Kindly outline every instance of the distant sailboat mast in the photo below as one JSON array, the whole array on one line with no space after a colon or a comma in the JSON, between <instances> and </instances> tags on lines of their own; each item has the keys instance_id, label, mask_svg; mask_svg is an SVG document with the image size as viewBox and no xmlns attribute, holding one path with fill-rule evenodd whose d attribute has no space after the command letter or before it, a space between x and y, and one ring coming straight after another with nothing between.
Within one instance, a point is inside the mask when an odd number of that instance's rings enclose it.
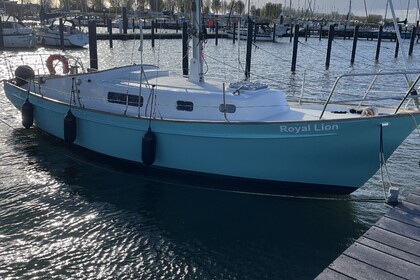
<instances>
[{"instance_id":1,"label":"distant sailboat mast","mask_svg":"<svg viewBox=\"0 0 420 280\"><path fill-rule=\"evenodd\" d=\"M364 6L365 10L366 18L368 17L368 13L367 9L366 0L364 0Z\"/></svg>"},{"instance_id":2,"label":"distant sailboat mast","mask_svg":"<svg viewBox=\"0 0 420 280\"><path fill-rule=\"evenodd\" d=\"M349 3L349 8L348 13L346 18L347 22L350 20L351 11L352 7L352 1L350 0Z\"/></svg>"},{"instance_id":3,"label":"distant sailboat mast","mask_svg":"<svg viewBox=\"0 0 420 280\"><path fill-rule=\"evenodd\" d=\"M410 0L408 0L407 9L406 14L406 18L405 19L407 23L408 20L410 6Z\"/></svg>"}]
</instances>

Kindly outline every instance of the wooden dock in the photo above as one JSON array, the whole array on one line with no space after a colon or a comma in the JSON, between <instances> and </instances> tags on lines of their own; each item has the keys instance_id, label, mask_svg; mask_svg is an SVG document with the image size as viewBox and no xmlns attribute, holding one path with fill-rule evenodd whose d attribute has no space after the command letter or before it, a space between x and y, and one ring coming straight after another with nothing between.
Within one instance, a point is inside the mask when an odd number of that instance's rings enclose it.
<instances>
[{"instance_id":1,"label":"wooden dock","mask_svg":"<svg viewBox=\"0 0 420 280\"><path fill-rule=\"evenodd\" d=\"M401 202L391 210L330 265L321 274L317 276L317 280L326 279L411 279L416 280L420 279L420 188L417 188Z\"/></svg>"}]
</instances>

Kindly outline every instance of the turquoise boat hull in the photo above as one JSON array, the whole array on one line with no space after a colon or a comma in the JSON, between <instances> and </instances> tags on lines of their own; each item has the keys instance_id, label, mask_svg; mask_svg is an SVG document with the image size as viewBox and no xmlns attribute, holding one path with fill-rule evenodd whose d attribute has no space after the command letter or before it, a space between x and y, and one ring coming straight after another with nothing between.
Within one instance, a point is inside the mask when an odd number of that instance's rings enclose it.
<instances>
[{"instance_id":1,"label":"turquoise boat hull","mask_svg":"<svg viewBox=\"0 0 420 280\"><path fill-rule=\"evenodd\" d=\"M34 107L34 120L37 127L58 138L64 139L63 118L70 109L77 121L76 138L74 144L89 150L115 158L136 163L142 163L142 138L150 126L156 137L156 152L153 167L158 169L235 179L242 181L256 182L264 188L265 184L279 188L287 186L312 190L325 190L341 193L350 193L360 187L376 173L380 167L379 156L382 142L386 160L416 127L420 119L419 114L401 114L350 119L252 123L164 120L125 116L69 106L38 95L32 94L13 84L6 81L4 85L7 98L20 110L27 97Z\"/></svg>"}]
</instances>

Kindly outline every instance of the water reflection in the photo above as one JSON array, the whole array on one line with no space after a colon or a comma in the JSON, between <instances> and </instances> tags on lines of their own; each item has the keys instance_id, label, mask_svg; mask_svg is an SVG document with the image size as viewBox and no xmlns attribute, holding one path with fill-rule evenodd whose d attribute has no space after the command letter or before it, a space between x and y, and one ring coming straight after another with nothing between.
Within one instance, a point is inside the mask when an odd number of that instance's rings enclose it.
<instances>
[{"instance_id":1,"label":"water reflection","mask_svg":"<svg viewBox=\"0 0 420 280\"><path fill-rule=\"evenodd\" d=\"M77 154L60 142L33 128L30 132L17 130L8 135L10 152L20 154L19 162L26 172L5 196L24 192L18 203L9 205L15 214L1 213L1 225L15 223L14 227L0 228L0 232L9 236L9 248L0 254L9 259L5 273L17 276L51 275L64 277L69 275L92 276L100 274L105 278L136 276L146 278L183 279L310 279L316 275L357 237L366 229L366 225L358 223L353 202L304 200L242 194L198 188L160 180L155 177L139 175L123 168L113 168L114 163L91 158L91 154ZM26 140L28 136L37 138L37 146ZM20 259L10 258L17 251Z\"/></svg>"}]
</instances>

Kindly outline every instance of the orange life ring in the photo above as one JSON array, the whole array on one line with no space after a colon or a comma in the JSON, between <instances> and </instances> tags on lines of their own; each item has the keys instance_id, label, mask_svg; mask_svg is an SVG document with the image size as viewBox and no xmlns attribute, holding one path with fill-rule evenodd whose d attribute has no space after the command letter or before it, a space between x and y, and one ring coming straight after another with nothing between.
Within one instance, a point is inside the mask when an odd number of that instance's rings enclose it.
<instances>
[{"instance_id":1,"label":"orange life ring","mask_svg":"<svg viewBox=\"0 0 420 280\"><path fill-rule=\"evenodd\" d=\"M56 74L55 67L56 66L52 63L56 60L58 60L62 63L63 67L63 73L66 74L68 73L70 69L69 68L68 59L64 56L60 54L54 54L49 56L46 62L46 66L50 74L52 75Z\"/></svg>"}]
</instances>

